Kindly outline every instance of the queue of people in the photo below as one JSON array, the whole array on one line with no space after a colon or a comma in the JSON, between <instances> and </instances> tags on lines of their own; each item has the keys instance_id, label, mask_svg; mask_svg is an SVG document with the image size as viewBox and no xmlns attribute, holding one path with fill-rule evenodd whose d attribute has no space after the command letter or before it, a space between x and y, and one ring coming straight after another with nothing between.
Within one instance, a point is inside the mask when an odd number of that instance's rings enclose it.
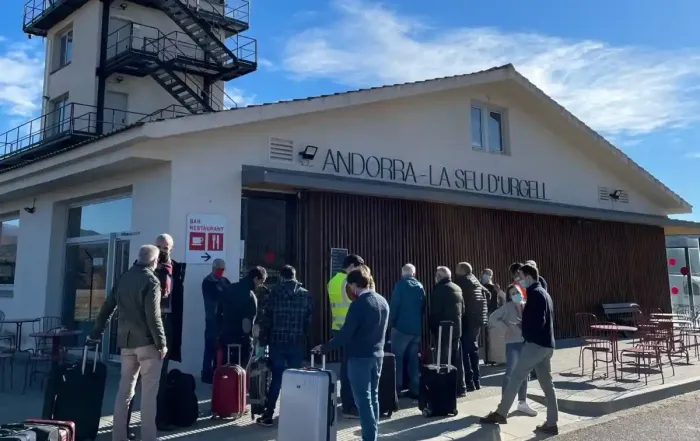
<instances>
[{"instance_id":1,"label":"queue of people","mask_svg":"<svg viewBox=\"0 0 700 441\"><path fill-rule=\"evenodd\" d=\"M436 269L434 286L429 300L412 264L404 265L391 297L391 305L376 291L371 271L360 256L348 255L343 263L343 269L333 276L327 285L332 321L331 341L313 348L314 352L325 353L339 349L341 356L341 402L343 415L348 418L360 418L363 440L376 440L379 420L378 388L387 331L397 366L396 386L399 393L407 382L409 397L418 398L420 382L420 352L423 322L428 301L430 307L427 319L432 339L436 337L440 322L453 322L451 359L458 372L457 395L464 396L481 387L479 365L479 336L486 325L503 328L506 341L506 363L501 402L497 409L480 420L486 424L504 424L514 400L518 398L517 410L527 415L537 416L526 400L528 376L534 370L547 399L547 421L537 429L546 433L556 433L558 413L551 373L551 359L554 349L552 300L534 261L510 266L512 282L504 291L493 281L493 270L484 269L478 279L469 263L461 262L456 265L454 278L449 267L441 266ZM204 347L201 378L204 383L212 383L217 348L231 343L242 346L240 358L230 360L244 367L252 355L254 336L258 337L259 346L269 348L271 381L263 413L256 423L271 427L285 369L301 367L314 312L312 296L296 278L296 269L288 265L280 271L280 282L272 287L261 306L254 292L263 287L268 275L264 267L253 267L238 282L232 283L224 276L226 265L222 259L214 259L211 272L201 283L205 315ZM114 311L119 310L118 345L121 349L122 375L114 409L114 441L122 441L133 436L127 432L135 386L140 374L142 386L142 440L154 441L160 428L157 419L159 394L167 369L169 334L173 284L172 237L164 233L157 238L156 245L142 245L137 261L115 284L114 292L106 299L89 338L98 341ZM442 352L446 358L449 341L445 339Z\"/></svg>"}]
</instances>

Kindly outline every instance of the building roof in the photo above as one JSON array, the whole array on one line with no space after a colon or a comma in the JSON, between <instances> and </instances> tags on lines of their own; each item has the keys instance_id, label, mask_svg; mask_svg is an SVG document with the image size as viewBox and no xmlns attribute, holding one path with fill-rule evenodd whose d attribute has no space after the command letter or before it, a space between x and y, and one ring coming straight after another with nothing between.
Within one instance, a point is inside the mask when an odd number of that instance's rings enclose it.
<instances>
[{"instance_id":1,"label":"building roof","mask_svg":"<svg viewBox=\"0 0 700 441\"><path fill-rule=\"evenodd\" d=\"M353 90L337 93L283 101L253 105L210 114L191 115L178 118L186 118L192 122L185 125L178 121L166 120L148 124L168 125L166 131L169 135L190 133L198 131L224 127L341 108L459 88L502 81L512 81L521 86L535 98L559 113L574 127L584 131L594 143L610 155L611 160L619 161L618 165L625 167L656 189L658 194L668 201L668 205L675 208L675 213L688 213L692 211L692 206L633 160L545 93L516 70L511 63L477 72L411 82Z\"/></svg>"}]
</instances>

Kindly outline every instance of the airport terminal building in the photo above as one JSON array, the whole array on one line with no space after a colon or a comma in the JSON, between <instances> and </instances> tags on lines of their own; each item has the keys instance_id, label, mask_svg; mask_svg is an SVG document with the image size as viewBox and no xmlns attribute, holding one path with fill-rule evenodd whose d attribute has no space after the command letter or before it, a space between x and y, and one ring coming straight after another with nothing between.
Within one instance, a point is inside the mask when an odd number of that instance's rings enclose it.
<instances>
[{"instance_id":1,"label":"airport terminal building","mask_svg":"<svg viewBox=\"0 0 700 441\"><path fill-rule=\"evenodd\" d=\"M174 259L187 264L184 292L183 368L199 373L204 329L201 281L209 273L211 258L222 257L227 261L227 276L234 281L249 265L265 265L275 283L275 272L291 263L315 299L314 329L310 338L314 344L328 337L330 326L325 285L345 253L358 253L370 264L380 292L389 295L404 263L412 262L430 293L435 267L469 260L476 269L492 268L500 285L508 283L507 268L511 262L535 259L550 286L556 309L558 337L575 334L573 313L593 311L604 302L637 301L646 308L670 306L664 227L685 224L667 215L691 212L690 205L519 74L510 64L477 73L217 112L142 121L132 120L111 131L75 137L47 146L41 142L0 156L0 213L4 266L0 272L0 309L9 317L60 316L67 327L80 327L93 320L114 281L133 261L140 245L152 242L159 233L168 232L175 238Z\"/></svg>"}]
</instances>

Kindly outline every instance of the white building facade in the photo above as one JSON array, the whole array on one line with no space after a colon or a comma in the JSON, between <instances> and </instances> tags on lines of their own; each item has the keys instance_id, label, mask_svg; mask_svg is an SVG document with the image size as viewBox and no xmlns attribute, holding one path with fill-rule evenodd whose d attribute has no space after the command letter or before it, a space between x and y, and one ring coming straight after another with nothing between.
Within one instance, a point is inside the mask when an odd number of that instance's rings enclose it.
<instances>
[{"instance_id":1,"label":"white building facade","mask_svg":"<svg viewBox=\"0 0 700 441\"><path fill-rule=\"evenodd\" d=\"M0 287L0 309L9 317L59 316L70 327L88 327L117 276L134 261L138 248L165 231L175 237L174 260L187 261L184 301L182 367L195 374L200 371L204 326L201 281L211 270L206 254L225 257L228 277L234 281L251 264L264 264L273 276L284 262L303 268L315 259L324 263L321 270L300 271L305 283L313 288L318 309L313 340L325 338L325 284L331 250L316 244L309 226L316 214L305 211L305 195L320 193L377 200L376 210L365 213L326 207L328 216L338 216L338 224L365 215L383 217L381 205L416 201L438 211L447 205L458 210L479 210L494 219L502 213L522 213L522 219L551 222L567 219L605 224L604 229L629 224L627 240L655 244L660 236L658 259L640 263L640 271L648 271L664 261L663 226L675 223L666 215L691 212L690 205L554 102L508 65L474 74L215 113L128 125L122 130L68 147L63 151L13 164L0 171L0 218L3 222L3 246L14 244L12 275ZM187 218L213 217L221 226L224 244L218 254L194 245ZM522 243L507 261L532 258L545 263L562 292L566 282L552 273L564 272L567 249L556 255ZM354 245L376 271L399 275L400 262L419 259L407 252L375 252L371 245ZM492 225L505 237L524 242L549 240L545 231L532 232L541 238L529 240L522 227L504 222ZM496 257L467 248L459 252L479 257L477 265L490 266ZM447 228L434 219L411 237ZM668 291L667 273L660 274L657 288ZM492 235L484 225L500 220L486 220L475 235ZM330 246L346 250L355 238ZM396 268L377 269L383 261L396 262ZM419 268L419 273L432 276L433 268ZM383 280L385 291L394 280Z\"/></svg>"}]
</instances>

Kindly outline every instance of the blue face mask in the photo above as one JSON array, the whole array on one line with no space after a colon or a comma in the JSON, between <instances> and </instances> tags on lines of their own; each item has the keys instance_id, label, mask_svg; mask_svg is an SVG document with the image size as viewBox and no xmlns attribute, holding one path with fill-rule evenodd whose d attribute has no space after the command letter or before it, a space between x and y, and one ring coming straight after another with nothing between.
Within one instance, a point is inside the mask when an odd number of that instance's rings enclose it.
<instances>
[{"instance_id":1,"label":"blue face mask","mask_svg":"<svg viewBox=\"0 0 700 441\"><path fill-rule=\"evenodd\" d=\"M512 301L517 304L521 304L523 299L521 294L517 294L512 296Z\"/></svg>"},{"instance_id":2,"label":"blue face mask","mask_svg":"<svg viewBox=\"0 0 700 441\"><path fill-rule=\"evenodd\" d=\"M522 287L526 289L531 285L531 283L524 279L520 279L519 282Z\"/></svg>"}]
</instances>

